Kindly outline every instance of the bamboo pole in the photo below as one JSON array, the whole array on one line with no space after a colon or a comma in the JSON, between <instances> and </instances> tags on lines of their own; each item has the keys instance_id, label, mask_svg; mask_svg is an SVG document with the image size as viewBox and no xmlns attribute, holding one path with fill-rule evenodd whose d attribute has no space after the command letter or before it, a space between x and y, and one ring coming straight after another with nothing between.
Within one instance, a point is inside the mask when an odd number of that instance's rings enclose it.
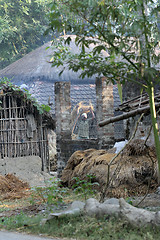
<instances>
[{"instance_id":1,"label":"bamboo pole","mask_svg":"<svg viewBox=\"0 0 160 240\"><path fill-rule=\"evenodd\" d=\"M11 130L12 132L11 127L11 123L9 120L9 123L8 136L7 140L8 139L7 141L9 142L10 140ZM11 118L11 113L12 115L11 110L12 112L11 107L11 99L9 95L9 109L8 107L9 114L9 118ZM8 145L8 157L11 157L11 154L9 144Z\"/></svg>"},{"instance_id":2,"label":"bamboo pole","mask_svg":"<svg viewBox=\"0 0 160 240\"><path fill-rule=\"evenodd\" d=\"M10 126L10 130L11 128L10 134L9 141L7 142L12 141L12 145L9 145L8 143L8 145L10 149L10 155L12 158L13 154L13 147L14 149L13 144L14 144L13 141L13 136L14 122L12 119L14 119L15 115L14 117L14 111L12 110L11 109L9 118ZM10 102L12 106L14 105L13 101L13 97L11 96Z\"/></svg>"},{"instance_id":3,"label":"bamboo pole","mask_svg":"<svg viewBox=\"0 0 160 240\"><path fill-rule=\"evenodd\" d=\"M21 131L23 131L21 132L28 130L25 128L23 129L11 129L3 130L5 129L1 130L0 128L0 132L10 132L11 130L16 132Z\"/></svg>"},{"instance_id":4,"label":"bamboo pole","mask_svg":"<svg viewBox=\"0 0 160 240\"><path fill-rule=\"evenodd\" d=\"M38 143L35 143L35 155L38 156L39 156L39 152ZM35 137L36 141L38 141L38 131L37 124L36 122L36 126Z\"/></svg>"},{"instance_id":5,"label":"bamboo pole","mask_svg":"<svg viewBox=\"0 0 160 240\"><path fill-rule=\"evenodd\" d=\"M4 114L3 125L3 129L7 130L5 129L7 129L7 124L4 119L7 118L6 105L6 99L7 101L6 96L4 96L3 99ZM6 158L7 154L7 148L6 147L8 146L4 145L3 148L4 146L4 155ZM5 131L3 135L4 137L4 143L7 139L7 135L6 137Z\"/></svg>"},{"instance_id":6,"label":"bamboo pole","mask_svg":"<svg viewBox=\"0 0 160 240\"><path fill-rule=\"evenodd\" d=\"M22 117L26 119L22 120L20 121L22 121L24 126L26 130L26 132L22 132L23 137L24 141L23 148L24 149L23 154L25 156L29 155L27 152L27 148L29 152L30 147L26 145L28 144L26 143L27 141L27 127L26 112L27 106L26 105L26 101L24 101L23 106L23 116Z\"/></svg>"},{"instance_id":7,"label":"bamboo pole","mask_svg":"<svg viewBox=\"0 0 160 240\"><path fill-rule=\"evenodd\" d=\"M45 141L46 151L46 165L49 172L50 172L50 163L49 154L48 141L48 130L45 126L45 137L46 143Z\"/></svg>"},{"instance_id":8,"label":"bamboo pole","mask_svg":"<svg viewBox=\"0 0 160 240\"><path fill-rule=\"evenodd\" d=\"M18 146L18 155L21 156L22 156L21 153L21 139L20 141L22 134L22 132L19 132L18 141L19 145ZM22 128L22 123L21 119L23 115L22 114L22 108L21 106L19 113L19 119L20 125Z\"/></svg>"},{"instance_id":9,"label":"bamboo pole","mask_svg":"<svg viewBox=\"0 0 160 240\"><path fill-rule=\"evenodd\" d=\"M3 157L3 153L2 150L3 152L2 148L2 144L0 144L1 154L2 159ZM4 135L0 134L0 139L1 143L3 140L3 136ZM2 118L2 111L0 111L0 118ZM2 120L0 123L0 127L2 130Z\"/></svg>"},{"instance_id":10,"label":"bamboo pole","mask_svg":"<svg viewBox=\"0 0 160 240\"><path fill-rule=\"evenodd\" d=\"M22 125L23 125L26 130L26 132L21 132L21 138L23 142L22 143L22 152L23 156L26 156L30 154L27 154L27 148L28 150L31 148L27 147L26 138L27 140L27 125L25 111L26 107L26 103L24 100L22 110L22 118L24 118L24 120L22 119L20 120Z\"/></svg>"},{"instance_id":11,"label":"bamboo pole","mask_svg":"<svg viewBox=\"0 0 160 240\"><path fill-rule=\"evenodd\" d=\"M14 109L15 113L15 119L16 117L15 124L15 129L19 129L19 120L16 118L20 117L18 115L17 105L17 101L15 101L15 111ZM15 143L17 140L17 136L18 138L17 133L18 132L14 131L13 132L15 136L14 140L15 138L14 145L15 152L14 154L15 158L17 155L17 145ZM18 133L19 135L19 132Z\"/></svg>"},{"instance_id":12,"label":"bamboo pole","mask_svg":"<svg viewBox=\"0 0 160 240\"><path fill-rule=\"evenodd\" d=\"M46 165L47 159L46 160L47 155L46 148L46 144L44 143L47 143L43 141L42 144L43 142L43 151L44 165L45 166L44 168L45 170L47 163ZM43 140L46 139L45 136L46 138L45 133L45 129L46 128L42 127L43 135Z\"/></svg>"},{"instance_id":13,"label":"bamboo pole","mask_svg":"<svg viewBox=\"0 0 160 240\"><path fill-rule=\"evenodd\" d=\"M107 119L103 121L99 122L99 126L102 127L110 123L112 123L122 120L127 119L127 118L135 116L142 113L146 113L150 111L150 106L145 106L147 107L139 108L138 109L125 113L115 117L113 117L109 119ZM155 106L156 108L160 107L160 103L156 103Z\"/></svg>"},{"instance_id":14,"label":"bamboo pole","mask_svg":"<svg viewBox=\"0 0 160 240\"><path fill-rule=\"evenodd\" d=\"M41 140L39 141L32 141L33 144L34 143L40 143L38 142L43 143L47 143L47 140ZM5 142L0 142L0 144L4 143L5 144L9 143L7 144L13 144L13 142L9 142L7 141ZM19 144L23 145L24 143L22 142L17 141L16 143L15 141L15 144ZM31 141L25 141L25 144L26 143L30 143Z\"/></svg>"},{"instance_id":15,"label":"bamboo pole","mask_svg":"<svg viewBox=\"0 0 160 240\"><path fill-rule=\"evenodd\" d=\"M141 106L146 103L148 104L149 102L149 97L147 93L145 93L141 95L126 101L119 105L118 110L122 110L126 108L128 105L131 106L132 106L132 103L133 104L137 104L137 107L138 106L140 102L139 100L141 99ZM160 92L156 92L158 93L155 93L155 98L154 96L155 102L157 102L158 103L160 99ZM136 105L133 105L135 108Z\"/></svg>"},{"instance_id":16,"label":"bamboo pole","mask_svg":"<svg viewBox=\"0 0 160 240\"><path fill-rule=\"evenodd\" d=\"M39 137L40 145L39 143L40 149L40 156L42 160L42 171L44 171L44 164L43 149L43 144L42 143L43 139L43 135L41 134L43 134L42 129L42 116L39 116L39 121L40 121L39 125L40 123L39 128Z\"/></svg>"},{"instance_id":17,"label":"bamboo pole","mask_svg":"<svg viewBox=\"0 0 160 240\"><path fill-rule=\"evenodd\" d=\"M27 118L3 118L1 119L0 120L1 121L5 121L3 120L7 121L14 120L12 121L17 120L25 120Z\"/></svg>"}]
</instances>

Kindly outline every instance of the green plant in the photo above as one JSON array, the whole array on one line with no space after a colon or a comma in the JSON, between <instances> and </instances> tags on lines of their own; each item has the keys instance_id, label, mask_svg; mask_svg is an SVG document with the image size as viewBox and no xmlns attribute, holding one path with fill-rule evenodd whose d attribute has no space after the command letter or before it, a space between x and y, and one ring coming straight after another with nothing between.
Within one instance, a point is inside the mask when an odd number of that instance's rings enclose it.
<instances>
[{"instance_id":1,"label":"green plant","mask_svg":"<svg viewBox=\"0 0 160 240\"><path fill-rule=\"evenodd\" d=\"M50 106L44 104L40 105L37 100L37 99L32 96L32 94L30 94L30 92L26 89L25 88L21 89L17 86L14 85L11 81L11 79L6 78L8 77L2 77L4 78L0 78L0 89L3 89L4 86L6 86L10 88L12 90L19 94L27 100L32 101L34 107L36 107L36 108L40 114L43 114L45 112L49 112L51 110ZM1 104L1 100L0 102Z\"/></svg>"},{"instance_id":2,"label":"green plant","mask_svg":"<svg viewBox=\"0 0 160 240\"><path fill-rule=\"evenodd\" d=\"M129 240L150 240L159 239L160 231L158 227L152 228L154 227L139 228L127 224L124 220L111 218L109 219L104 218L98 219L85 216L66 216L62 218L56 218L52 219L52 223L47 223L42 226L41 221L44 217L43 215L29 216L23 213L23 214L2 218L1 217L0 224L0 228L4 228L9 230L14 229L20 230L24 232L38 234L43 234L47 237L48 235L57 238L77 239L98 240L96 239L118 240L122 239Z\"/></svg>"},{"instance_id":3,"label":"green plant","mask_svg":"<svg viewBox=\"0 0 160 240\"><path fill-rule=\"evenodd\" d=\"M125 200L128 204L133 205L133 202L131 198L129 197L128 196Z\"/></svg>"},{"instance_id":4,"label":"green plant","mask_svg":"<svg viewBox=\"0 0 160 240\"><path fill-rule=\"evenodd\" d=\"M60 181L59 179L55 178L51 178L50 180L46 182L46 187L36 187L32 189L35 194L32 195L31 203L34 204L34 200L33 195L37 195L42 201L44 203L49 207L53 205L57 206L62 203L63 203L63 199L65 194L67 194L68 189L61 186Z\"/></svg>"},{"instance_id":5,"label":"green plant","mask_svg":"<svg viewBox=\"0 0 160 240\"><path fill-rule=\"evenodd\" d=\"M8 65L22 57L26 54L50 39L49 37L43 36L43 34L47 27L48 22L48 18L47 16L49 9L50 0L15 0L14 1L10 0L1 0L0 3L0 47L1 51L0 58L0 69Z\"/></svg>"},{"instance_id":6,"label":"green plant","mask_svg":"<svg viewBox=\"0 0 160 240\"><path fill-rule=\"evenodd\" d=\"M49 112L51 110L50 106L43 104L42 103L41 107L43 111Z\"/></svg>"},{"instance_id":7,"label":"green plant","mask_svg":"<svg viewBox=\"0 0 160 240\"><path fill-rule=\"evenodd\" d=\"M159 65L160 57L159 51L160 43L160 8L159 1L155 0L133 0L94 0L90 1L84 0L55 0L52 4L50 16L50 28L54 32L58 31L61 36L63 32L74 35L74 37L69 36L60 38L60 44L58 48L58 39L54 39L52 47L55 45L52 58L52 63L53 67L62 65L64 70L68 68L76 72L80 71L81 78L95 76L105 76L107 81L116 84L127 84L128 81L138 85L140 91L145 91L149 97L149 103L155 143L155 147L157 156L158 163L159 183L160 181L160 148L159 133L154 96L156 85L160 83ZM76 44L79 48L79 51L66 50L63 46Z\"/></svg>"},{"instance_id":8,"label":"green plant","mask_svg":"<svg viewBox=\"0 0 160 240\"><path fill-rule=\"evenodd\" d=\"M95 186L98 186L99 184L98 182L94 182L95 176L91 175L87 175L86 177L88 178L84 179L80 179L79 177L73 177L75 178L71 179L75 181L75 184L72 186L74 190L73 191L77 194L79 194L80 193L85 199L86 200L88 196L95 194L97 190L96 191Z\"/></svg>"}]
</instances>

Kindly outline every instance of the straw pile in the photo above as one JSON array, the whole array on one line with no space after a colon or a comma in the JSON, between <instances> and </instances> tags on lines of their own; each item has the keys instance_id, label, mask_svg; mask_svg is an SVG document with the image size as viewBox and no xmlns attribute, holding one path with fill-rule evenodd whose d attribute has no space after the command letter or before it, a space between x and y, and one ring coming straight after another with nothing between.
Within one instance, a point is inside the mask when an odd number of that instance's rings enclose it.
<instances>
[{"instance_id":1,"label":"straw pile","mask_svg":"<svg viewBox=\"0 0 160 240\"><path fill-rule=\"evenodd\" d=\"M12 174L8 174L5 176L0 175L0 200L7 199L18 199L23 197L27 195L29 193L26 191L29 187L28 183L22 181Z\"/></svg>"},{"instance_id":2,"label":"straw pile","mask_svg":"<svg viewBox=\"0 0 160 240\"><path fill-rule=\"evenodd\" d=\"M78 177L81 179L85 179L87 174L96 176L94 180L100 184L99 190L101 191L104 187L106 183L108 175L108 164L110 167L109 175L110 185L110 190L106 193L111 196L118 197L125 197L133 195L138 195L145 194L148 188L148 183L150 186L149 191L151 192L156 189L157 185L156 177L157 167L155 154L152 148L144 146L144 142L142 142L135 140L127 146L124 152L120 155L110 164L116 153L110 153L104 150L99 150L91 149L82 151L78 151L73 154L70 158L65 169L63 170L61 178L63 185L70 187L75 183L74 177Z\"/></svg>"}]
</instances>

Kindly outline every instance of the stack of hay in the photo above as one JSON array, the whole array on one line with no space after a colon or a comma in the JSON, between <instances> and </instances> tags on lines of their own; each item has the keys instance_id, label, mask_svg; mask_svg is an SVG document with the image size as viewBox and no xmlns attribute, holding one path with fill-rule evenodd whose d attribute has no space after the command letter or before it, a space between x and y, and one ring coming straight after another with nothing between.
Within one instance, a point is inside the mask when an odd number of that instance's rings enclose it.
<instances>
[{"instance_id":1,"label":"stack of hay","mask_svg":"<svg viewBox=\"0 0 160 240\"><path fill-rule=\"evenodd\" d=\"M110 191L106 193L110 196L119 197L126 197L135 195L142 195L146 193L149 183L149 191L152 192L157 188L157 162L155 154L153 147L145 146L143 140L135 140L130 143L118 157L111 163L112 159L117 155L115 153L111 153L104 150L100 150L90 149L82 151L78 151L73 154L70 158L65 169L63 170L61 180L64 185L69 187L73 186L75 182L74 177L78 177L81 179L85 179L87 174L95 176L94 181L99 182L99 190L103 190L107 181L108 175L108 164L110 167L109 177L110 181Z\"/></svg>"}]
</instances>

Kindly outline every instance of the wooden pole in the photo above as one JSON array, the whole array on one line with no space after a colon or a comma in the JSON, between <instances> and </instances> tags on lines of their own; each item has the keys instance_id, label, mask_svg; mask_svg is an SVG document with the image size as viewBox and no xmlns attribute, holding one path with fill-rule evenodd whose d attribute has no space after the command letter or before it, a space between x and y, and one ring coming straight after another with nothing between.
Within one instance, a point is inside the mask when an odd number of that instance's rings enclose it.
<instances>
[{"instance_id":1,"label":"wooden pole","mask_svg":"<svg viewBox=\"0 0 160 240\"><path fill-rule=\"evenodd\" d=\"M145 106L147 107L139 108L138 109L125 113L115 117L113 117L109 119L107 119L103 121L99 122L99 126L102 127L110 123L113 123L121 120L126 119L130 117L132 117L142 113L146 113L150 111L150 106ZM156 103L155 106L156 108L160 107L160 103Z\"/></svg>"},{"instance_id":2,"label":"wooden pole","mask_svg":"<svg viewBox=\"0 0 160 240\"><path fill-rule=\"evenodd\" d=\"M9 130L8 135L7 142L10 142L10 138L11 132L12 131L11 128L11 123L9 120L9 127L8 132ZM9 108L8 106L9 109L8 110L9 114L9 118L11 118L11 110L12 112L11 107L11 98L9 95ZM9 144L7 144L8 146L8 157L11 157L11 154Z\"/></svg>"},{"instance_id":3,"label":"wooden pole","mask_svg":"<svg viewBox=\"0 0 160 240\"><path fill-rule=\"evenodd\" d=\"M8 117L7 115L6 108L6 96L7 95L3 96L3 100L4 114L3 125L3 129L5 129L6 131L7 127L7 123L4 119ZM6 158L7 154L7 147L6 149L7 145L5 144L3 145L4 151L4 155ZM7 137L5 131L3 135L4 141L5 143L7 141Z\"/></svg>"}]
</instances>

